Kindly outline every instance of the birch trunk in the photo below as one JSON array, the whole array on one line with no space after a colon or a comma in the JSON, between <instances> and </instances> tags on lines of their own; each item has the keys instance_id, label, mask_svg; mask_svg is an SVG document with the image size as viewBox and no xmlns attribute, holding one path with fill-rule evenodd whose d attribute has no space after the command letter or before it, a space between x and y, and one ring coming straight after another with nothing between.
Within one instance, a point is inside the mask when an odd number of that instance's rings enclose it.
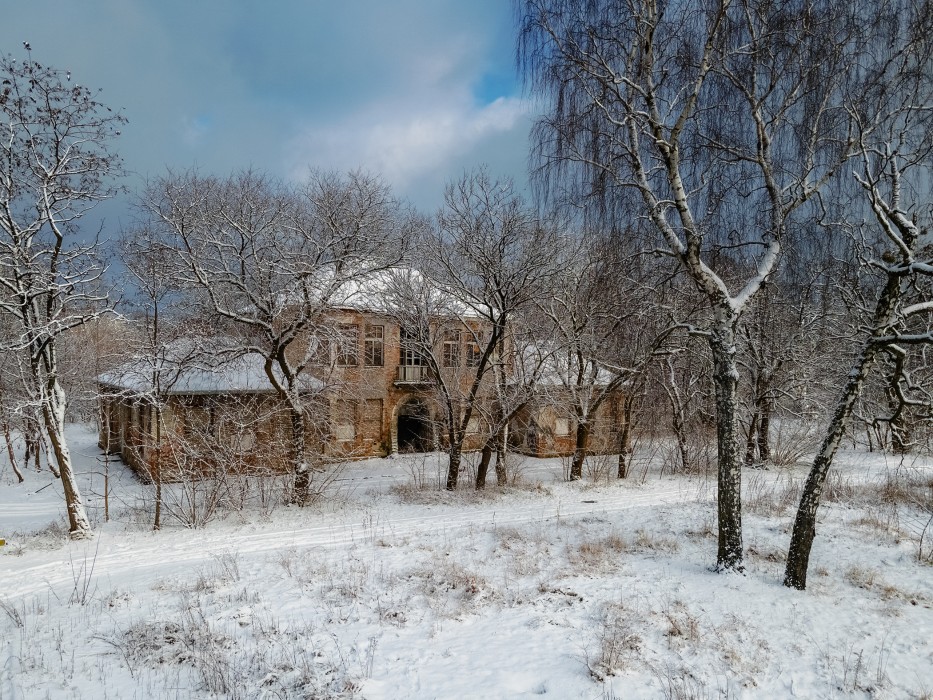
<instances>
[{"instance_id":1,"label":"birch trunk","mask_svg":"<svg viewBox=\"0 0 933 700\"><path fill-rule=\"evenodd\" d=\"M900 296L900 277L895 274L889 274L887 283L876 305L872 335L865 342L850 371L848 379L837 401L835 409L819 451L816 456L805 484L797 512L788 552L784 581L785 586L802 590L806 588L809 557L816 534L816 518L823 486L851 417L852 412L879 348L874 340L888 329L895 317L895 308Z\"/></svg>"},{"instance_id":2,"label":"birch trunk","mask_svg":"<svg viewBox=\"0 0 933 700\"><path fill-rule=\"evenodd\" d=\"M737 386L739 375L735 359L736 352L732 318L723 318L716 323L709 341L713 356L717 425L718 475L718 517L719 531L716 570L721 571L731 570L742 572L743 568L743 552L741 506L741 473L742 463L739 457L737 411Z\"/></svg>"},{"instance_id":3,"label":"birch trunk","mask_svg":"<svg viewBox=\"0 0 933 700\"><path fill-rule=\"evenodd\" d=\"M57 464L63 488L69 523L69 531L71 539L85 539L92 536L92 532L78 484L75 477L71 456L64 437L65 393L54 376L48 380L47 395L42 403L42 412L47 432Z\"/></svg>"},{"instance_id":4,"label":"birch trunk","mask_svg":"<svg viewBox=\"0 0 933 700\"><path fill-rule=\"evenodd\" d=\"M10 428L8 422L4 421L3 426L4 436L6 443L9 458L12 469L20 484L24 481L24 477L18 466L15 456Z\"/></svg>"},{"instance_id":5,"label":"birch trunk","mask_svg":"<svg viewBox=\"0 0 933 700\"><path fill-rule=\"evenodd\" d=\"M495 440L495 450L496 454L495 469L497 480L497 485L501 487L507 485L508 479L506 463L507 437L508 427L506 423L497 434Z\"/></svg>"},{"instance_id":6,"label":"birch trunk","mask_svg":"<svg viewBox=\"0 0 933 700\"><path fill-rule=\"evenodd\" d=\"M446 490L451 491L456 490L458 482L460 467L462 459L462 443L454 437L451 441L449 452L449 464L446 485Z\"/></svg>"}]
</instances>

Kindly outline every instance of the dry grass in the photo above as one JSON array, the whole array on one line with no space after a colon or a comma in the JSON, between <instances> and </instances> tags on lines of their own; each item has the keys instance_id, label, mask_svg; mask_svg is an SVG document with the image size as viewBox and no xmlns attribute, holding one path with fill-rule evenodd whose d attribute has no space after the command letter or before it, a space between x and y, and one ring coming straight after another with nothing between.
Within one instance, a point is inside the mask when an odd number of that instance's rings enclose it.
<instances>
[{"instance_id":1,"label":"dry grass","mask_svg":"<svg viewBox=\"0 0 933 700\"><path fill-rule=\"evenodd\" d=\"M627 608L621 603L609 603L602 606L598 614L595 638L592 645L584 649L584 656L587 667L594 678L600 681L625 669L638 657L642 642L639 631L643 624L642 616L636 612Z\"/></svg>"},{"instance_id":2,"label":"dry grass","mask_svg":"<svg viewBox=\"0 0 933 700\"><path fill-rule=\"evenodd\" d=\"M620 555L632 551L630 545L621 537L614 534L609 535L595 540L585 540L572 547L568 548L567 559L570 574L587 574L604 573L617 568L620 564Z\"/></svg>"},{"instance_id":3,"label":"dry grass","mask_svg":"<svg viewBox=\"0 0 933 700\"><path fill-rule=\"evenodd\" d=\"M857 565L853 565L846 570L844 577L847 582L856 587L864 589L870 589L875 586L876 580L881 579L877 570Z\"/></svg>"},{"instance_id":4,"label":"dry grass","mask_svg":"<svg viewBox=\"0 0 933 700\"><path fill-rule=\"evenodd\" d=\"M860 490L850 477L834 469L828 473L823 486L822 495L823 500L827 502L846 503L853 503L860 494Z\"/></svg>"},{"instance_id":5,"label":"dry grass","mask_svg":"<svg viewBox=\"0 0 933 700\"><path fill-rule=\"evenodd\" d=\"M679 543L673 539L661 536L646 530L637 530L633 542L633 550L641 552L654 552L670 554L676 553L680 547Z\"/></svg>"},{"instance_id":6,"label":"dry grass","mask_svg":"<svg viewBox=\"0 0 933 700\"><path fill-rule=\"evenodd\" d=\"M799 503L801 492L800 482L789 476L773 481L766 480L761 474L756 474L748 480L744 490L743 505L746 512L767 517L771 517L783 515Z\"/></svg>"},{"instance_id":7,"label":"dry grass","mask_svg":"<svg viewBox=\"0 0 933 700\"><path fill-rule=\"evenodd\" d=\"M674 601L662 612L667 628L665 634L670 645L682 644L695 645L699 643L701 638L701 630L698 618L692 614L685 604L681 601Z\"/></svg>"}]
</instances>

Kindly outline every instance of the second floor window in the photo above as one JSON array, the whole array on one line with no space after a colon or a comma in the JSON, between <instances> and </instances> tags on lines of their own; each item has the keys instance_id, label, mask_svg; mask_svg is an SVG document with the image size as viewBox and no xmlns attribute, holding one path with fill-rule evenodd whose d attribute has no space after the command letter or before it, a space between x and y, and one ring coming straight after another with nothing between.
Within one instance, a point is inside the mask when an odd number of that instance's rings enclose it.
<instances>
[{"instance_id":1,"label":"second floor window","mask_svg":"<svg viewBox=\"0 0 933 700\"><path fill-rule=\"evenodd\" d=\"M378 366L380 367L384 365L384 326L380 325L366 325L366 331L364 353L364 362L366 366Z\"/></svg>"},{"instance_id":2,"label":"second floor window","mask_svg":"<svg viewBox=\"0 0 933 700\"><path fill-rule=\"evenodd\" d=\"M468 337L466 345L466 365L469 367L479 367L483 353L483 350L478 341L482 341L482 337Z\"/></svg>"},{"instance_id":3,"label":"second floor window","mask_svg":"<svg viewBox=\"0 0 933 700\"><path fill-rule=\"evenodd\" d=\"M359 334L359 327L354 324L342 324L338 326L339 340L339 345L337 351L336 364L342 366L356 366L358 362Z\"/></svg>"},{"instance_id":4,"label":"second floor window","mask_svg":"<svg viewBox=\"0 0 933 700\"><path fill-rule=\"evenodd\" d=\"M459 367L460 363L460 355L461 339L459 330L445 330L443 337L443 367Z\"/></svg>"},{"instance_id":5,"label":"second floor window","mask_svg":"<svg viewBox=\"0 0 933 700\"><path fill-rule=\"evenodd\" d=\"M403 328L400 332L400 357L399 364L403 366L420 366L424 364L417 332L411 331Z\"/></svg>"}]
</instances>

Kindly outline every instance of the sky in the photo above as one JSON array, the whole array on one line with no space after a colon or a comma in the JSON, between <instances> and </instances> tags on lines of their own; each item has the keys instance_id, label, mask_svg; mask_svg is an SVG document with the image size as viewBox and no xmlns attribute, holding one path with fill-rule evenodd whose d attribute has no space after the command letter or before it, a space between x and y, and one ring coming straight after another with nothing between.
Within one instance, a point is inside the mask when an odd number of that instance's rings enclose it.
<instances>
[{"instance_id":1,"label":"sky","mask_svg":"<svg viewBox=\"0 0 933 700\"><path fill-rule=\"evenodd\" d=\"M441 204L445 183L484 163L494 177L512 177L521 188L525 186L531 112L515 71L515 33L510 0L149 0L0 0L0 51L25 58L24 40L29 42L33 60L72 72L74 83L101 89L100 101L122 111L129 121L115 145L130 173L125 184L133 191L148 178L188 168L220 175L250 167L285 179L300 180L313 168L343 171L359 167L383 175L396 193L429 213ZM129 197L103 207L106 231L127 224Z\"/></svg>"}]
</instances>

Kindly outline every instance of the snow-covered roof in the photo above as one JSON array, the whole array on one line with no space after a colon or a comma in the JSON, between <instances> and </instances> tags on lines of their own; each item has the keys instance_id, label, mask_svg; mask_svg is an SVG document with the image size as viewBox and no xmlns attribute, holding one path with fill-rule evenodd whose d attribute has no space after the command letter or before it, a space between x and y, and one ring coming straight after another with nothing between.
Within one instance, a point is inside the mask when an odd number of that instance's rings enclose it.
<instances>
[{"instance_id":1,"label":"snow-covered roof","mask_svg":"<svg viewBox=\"0 0 933 700\"><path fill-rule=\"evenodd\" d=\"M417 290L420 302L427 302L432 310L436 310L438 315L461 318L480 318L480 314L465 301L450 291L443 288L426 277L419 271L411 267L397 266L383 270L371 272L344 281L328 295L327 304L335 308L377 313L390 313L402 303L403 290ZM322 279L319 283L323 289L328 284Z\"/></svg>"},{"instance_id":2,"label":"snow-covered roof","mask_svg":"<svg viewBox=\"0 0 933 700\"><path fill-rule=\"evenodd\" d=\"M544 387L571 387L576 384L578 368L575 360L559 350L552 349L546 344L528 345L524 350L524 362L526 367L538 367L538 385ZM591 383L595 386L607 386L616 379L617 374L597 362L597 371L595 379L585 383Z\"/></svg>"},{"instance_id":3,"label":"snow-covered roof","mask_svg":"<svg viewBox=\"0 0 933 700\"><path fill-rule=\"evenodd\" d=\"M169 351L158 357L145 357L129 362L114 370L97 376L98 382L105 387L138 395L150 394L155 391L157 382L162 395L202 395L260 393L271 393L275 392L264 369L264 358L255 354L241 355L226 360L215 357L189 356L180 357L178 353ZM303 389L309 391L323 388L321 380L307 376L302 378Z\"/></svg>"}]
</instances>

